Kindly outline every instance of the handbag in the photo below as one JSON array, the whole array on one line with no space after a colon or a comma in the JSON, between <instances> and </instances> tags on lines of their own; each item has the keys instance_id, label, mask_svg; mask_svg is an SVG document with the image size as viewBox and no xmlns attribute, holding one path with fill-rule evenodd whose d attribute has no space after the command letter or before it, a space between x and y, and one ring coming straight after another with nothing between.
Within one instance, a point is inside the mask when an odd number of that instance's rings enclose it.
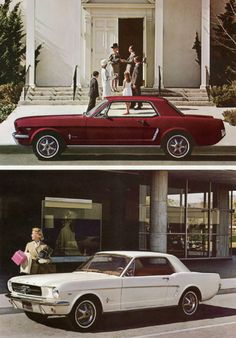
<instances>
[{"instance_id":1,"label":"handbag","mask_svg":"<svg viewBox=\"0 0 236 338\"><path fill-rule=\"evenodd\" d=\"M18 251L17 250L11 258L13 262L17 265L21 265L22 264L27 260L27 256L26 255L23 251L19 250Z\"/></svg>"}]
</instances>

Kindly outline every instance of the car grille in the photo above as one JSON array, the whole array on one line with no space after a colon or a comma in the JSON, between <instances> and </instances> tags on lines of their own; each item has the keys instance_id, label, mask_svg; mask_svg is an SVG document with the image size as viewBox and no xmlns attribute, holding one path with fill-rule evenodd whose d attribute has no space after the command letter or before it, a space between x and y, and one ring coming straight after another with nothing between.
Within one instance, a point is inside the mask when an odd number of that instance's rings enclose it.
<instances>
[{"instance_id":1,"label":"car grille","mask_svg":"<svg viewBox=\"0 0 236 338\"><path fill-rule=\"evenodd\" d=\"M12 287L13 291L14 291L18 293L30 295L42 296L42 292L41 287L31 285L16 283L12 283Z\"/></svg>"}]
</instances>

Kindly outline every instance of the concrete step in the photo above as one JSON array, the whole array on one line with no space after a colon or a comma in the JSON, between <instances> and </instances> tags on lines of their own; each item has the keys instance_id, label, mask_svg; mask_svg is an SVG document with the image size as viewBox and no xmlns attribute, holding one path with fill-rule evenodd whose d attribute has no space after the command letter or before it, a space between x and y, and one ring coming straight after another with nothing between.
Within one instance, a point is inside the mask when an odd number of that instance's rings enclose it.
<instances>
[{"instance_id":1,"label":"concrete step","mask_svg":"<svg viewBox=\"0 0 236 338\"><path fill-rule=\"evenodd\" d=\"M27 105L87 105L88 103L88 101L84 101L74 100L76 101L68 100L49 100L51 101L45 100L35 100L31 101L19 101L18 105L22 105L20 106Z\"/></svg>"},{"instance_id":2,"label":"concrete step","mask_svg":"<svg viewBox=\"0 0 236 338\"><path fill-rule=\"evenodd\" d=\"M176 97L164 96L160 96L168 100L169 101L188 101L186 98L182 97Z\"/></svg>"},{"instance_id":3,"label":"concrete step","mask_svg":"<svg viewBox=\"0 0 236 338\"><path fill-rule=\"evenodd\" d=\"M214 103L211 101L173 101L169 100L173 105L180 106L214 106Z\"/></svg>"},{"instance_id":4,"label":"concrete step","mask_svg":"<svg viewBox=\"0 0 236 338\"><path fill-rule=\"evenodd\" d=\"M27 95L26 101L21 101L20 105L21 104L40 104L45 105L47 104L51 105L64 104L62 105L70 104L74 105L79 104L83 104L87 105L89 98L88 99L89 88L78 88L76 93L75 100L73 100L73 89L70 87L36 87L34 88L30 88ZM206 90L204 90L197 88L164 88L161 92L161 96L167 99L174 104L179 105L213 105L209 100ZM155 88L142 88L142 95L150 95L159 96L159 91ZM111 94L115 96L122 95L122 87L119 87L119 92L114 92ZM100 93L102 92L100 87Z\"/></svg>"}]
</instances>

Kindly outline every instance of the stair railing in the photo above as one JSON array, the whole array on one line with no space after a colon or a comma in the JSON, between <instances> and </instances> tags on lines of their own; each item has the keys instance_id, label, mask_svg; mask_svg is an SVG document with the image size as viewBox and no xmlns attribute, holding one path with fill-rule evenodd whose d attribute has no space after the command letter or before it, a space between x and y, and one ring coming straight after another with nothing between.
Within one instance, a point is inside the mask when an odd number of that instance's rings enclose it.
<instances>
[{"instance_id":1,"label":"stair railing","mask_svg":"<svg viewBox=\"0 0 236 338\"><path fill-rule=\"evenodd\" d=\"M25 78L24 93L24 100L25 102L28 91L30 87L29 82L29 76L31 65L29 65L26 71Z\"/></svg>"},{"instance_id":2,"label":"stair railing","mask_svg":"<svg viewBox=\"0 0 236 338\"><path fill-rule=\"evenodd\" d=\"M206 78L206 85L209 86L210 84L210 73L208 67L209 66L205 66Z\"/></svg>"},{"instance_id":3,"label":"stair railing","mask_svg":"<svg viewBox=\"0 0 236 338\"><path fill-rule=\"evenodd\" d=\"M74 101L76 97L77 85L77 79L78 73L77 75L78 71L78 65L76 65L74 70L73 81L73 101Z\"/></svg>"},{"instance_id":4,"label":"stair railing","mask_svg":"<svg viewBox=\"0 0 236 338\"><path fill-rule=\"evenodd\" d=\"M205 66L206 78L206 89L208 97L208 101L211 101L211 97L210 82L210 74L209 70L207 66Z\"/></svg>"},{"instance_id":5,"label":"stair railing","mask_svg":"<svg viewBox=\"0 0 236 338\"><path fill-rule=\"evenodd\" d=\"M159 64L158 67L158 92L160 97L161 93L161 84L162 80L161 75L161 68Z\"/></svg>"}]
</instances>

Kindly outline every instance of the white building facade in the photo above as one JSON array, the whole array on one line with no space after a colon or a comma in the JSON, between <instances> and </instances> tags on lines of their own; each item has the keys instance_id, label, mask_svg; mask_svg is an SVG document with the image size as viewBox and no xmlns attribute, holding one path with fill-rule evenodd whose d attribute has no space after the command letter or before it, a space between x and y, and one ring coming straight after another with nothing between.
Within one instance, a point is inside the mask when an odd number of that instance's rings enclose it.
<instances>
[{"instance_id":1,"label":"white building facade","mask_svg":"<svg viewBox=\"0 0 236 338\"><path fill-rule=\"evenodd\" d=\"M34 86L71 86L74 72L76 65L78 74L77 83L83 87L88 85L93 70L100 70L100 60L109 56L111 52L111 46L115 41L119 44L121 57L125 59L128 57L128 45L134 44L136 53L148 60L144 66L144 78L146 87L157 87L161 79L161 87L170 88L178 87L193 88L205 88L208 83L208 74L210 70L210 39L215 15L223 12L226 0L132 0L128 1L88 0L22 0L22 8L25 22L27 51L26 56L27 69L29 65L29 85ZM201 42L201 68L196 61L196 52L192 49L197 32ZM34 49L40 44L44 45L39 56L40 61L35 72Z\"/></svg>"}]
</instances>

